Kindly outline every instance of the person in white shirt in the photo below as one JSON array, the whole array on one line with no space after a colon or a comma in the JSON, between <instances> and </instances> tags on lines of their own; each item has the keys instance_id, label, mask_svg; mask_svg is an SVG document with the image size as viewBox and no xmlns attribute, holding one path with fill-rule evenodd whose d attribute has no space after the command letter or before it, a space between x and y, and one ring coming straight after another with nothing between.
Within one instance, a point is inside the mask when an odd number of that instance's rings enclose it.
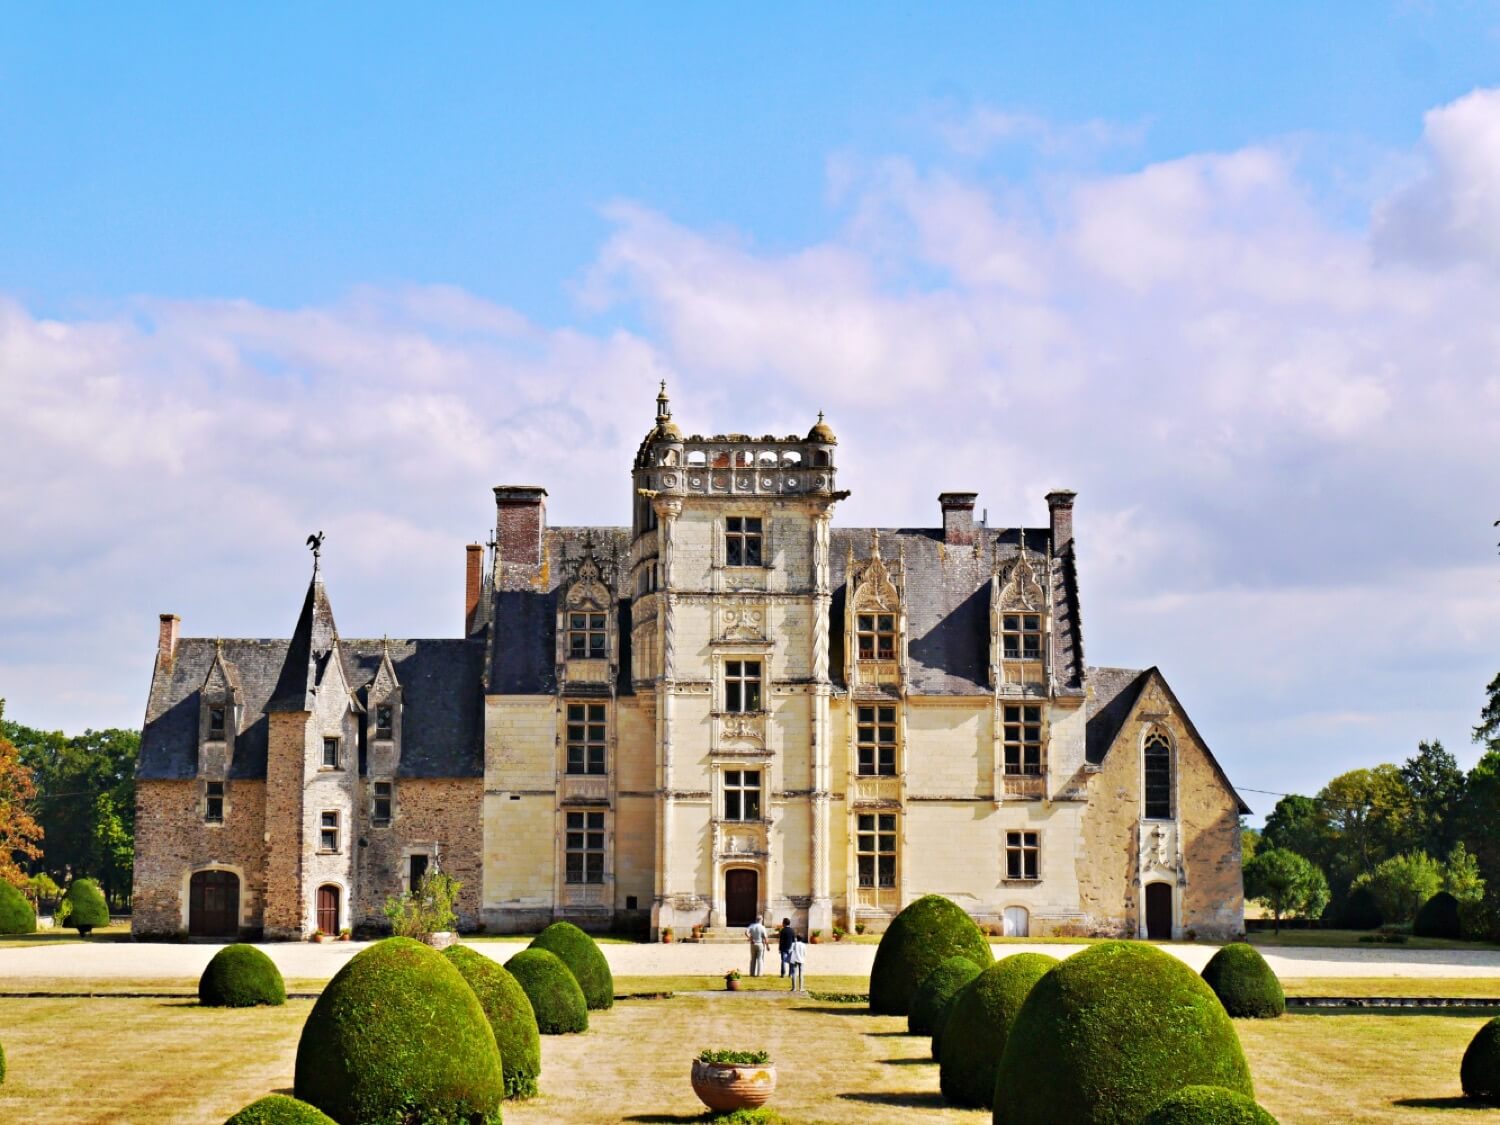
<instances>
[{"instance_id":1,"label":"person in white shirt","mask_svg":"<svg viewBox=\"0 0 1500 1125\"><path fill-rule=\"evenodd\" d=\"M805 991L803 974L806 957L806 945L799 936L795 936L788 955L788 965L791 971L791 985L790 990L794 992Z\"/></svg>"},{"instance_id":2,"label":"person in white shirt","mask_svg":"<svg viewBox=\"0 0 1500 1125\"><path fill-rule=\"evenodd\" d=\"M746 931L751 951L750 966L750 977L759 977L762 973L765 952L769 935L759 915Z\"/></svg>"}]
</instances>

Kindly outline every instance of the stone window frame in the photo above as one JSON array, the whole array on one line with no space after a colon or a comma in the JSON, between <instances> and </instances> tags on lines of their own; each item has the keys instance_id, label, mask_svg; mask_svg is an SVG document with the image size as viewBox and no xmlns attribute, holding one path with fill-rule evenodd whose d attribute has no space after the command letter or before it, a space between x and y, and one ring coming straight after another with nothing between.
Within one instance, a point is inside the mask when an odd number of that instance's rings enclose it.
<instances>
[{"instance_id":1,"label":"stone window frame","mask_svg":"<svg viewBox=\"0 0 1500 1125\"><path fill-rule=\"evenodd\" d=\"M1168 823L1175 822L1180 807L1177 790L1179 770L1178 765L1178 748L1176 740L1168 729L1160 723L1152 723L1143 730L1140 744L1141 816L1144 821ZM1148 756L1153 745L1161 744L1165 749L1167 815L1151 815L1152 804L1149 792Z\"/></svg>"},{"instance_id":2,"label":"stone window frame","mask_svg":"<svg viewBox=\"0 0 1500 1125\"><path fill-rule=\"evenodd\" d=\"M389 828L394 824L396 803L395 779L378 779L371 782L370 806L370 823L372 828ZM386 816L382 818L378 812L380 800L386 801ZM380 790L383 785L386 791L383 795Z\"/></svg>"},{"instance_id":3,"label":"stone window frame","mask_svg":"<svg viewBox=\"0 0 1500 1125\"><path fill-rule=\"evenodd\" d=\"M723 547L724 566L729 569L764 570L769 568L770 548L769 518L765 512L740 511L723 515L720 536ZM740 561L734 561L731 556L734 545L739 547ZM747 561L753 543L756 561ZM754 530L749 527L750 521L755 524Z\"/></svg>"},{"instance_id":4,"label":"stone window frame","mask_svg":"<svg viewBox=\"0 0 1500 1125\"><path fill-rule=\"evenodd\" d=\"M344 769L344 749L342 736L338 734L323 734L321 741L321 752L319 769L323 771L337 771ZM329 763L329 745L333 744L333 764Z\"/></svg>"},{"instance_id":5,"label":"stone window frame","mask_svg":"<svg viewBox=\"0 0 1500 1125\"><path fill-rule=\"evenodd\" d=\"M857 887L876 890L894 889L898 886L900 870L899 856L901 843L900 824L900 812L888 809L857 810L854 825L855 881Z\"/></svg>"},{"instance_id":6,"label":"stone window frame","mask_svg":"<svg viewBox=\"0 0 1500 1125\"><path fill-rule=\"evenodd\" d=\"M1004 777L1040 777L1045 774L1047 761L1048 718L1046 708L1039 702L1006 702L1001 705L1001 764ZM1033 745L1036 749L1036 770L1027 770L1026 750ZM1017 749L1016 757L1020 769L1013 771L1010 767L1010 751L1013 746ZM1037 729L1037 736L1035 740L1027 738L1025 729L1034 725ZM1021 727L1021 738L1011 740L1010 734L1013 727ZM1027 720L1026 711L1037 711L1037 718L1034 724ZM1014 710L1021 713L1019 721L1013 722L1010 715Z\"/></svg>"},{"instance_id":7,"label":"stone window frame","mask_svg":"<svg viewBox=\"0 0 1500 1125\"><path fill-rule=\"evenodd\" d=\"M201 796L201 810L203 824L208 827L219 828L224 826L229 806L226 781L221 779L211 780L205 779ZM210 814L213 800L218 800L218 816L215 820ZM218 787L218 793L211 791L214 786Z\"/></svg>"},{"instance_id":8,"label":"stone window frame","mask_svg":"<svg viewBox=\"0 0 1500 1125\"><path fill-rule=\"evenodd\" d=\"M1046 613L1039 609L1012 608L1002 610L999 616L999 626L1001 659L1005 661L1028 661L1039 662L1045 660L1048 621ZM1021 619L1017 627L1009 627L1010 618ZM1027 619L1035 619L1037 625L1033 629L1026 626ZM1028 647L1025 639L1035 637L1035 648Z\"/></svg>"},{"instance_id":9,"label":"stone window frame","mask_svg":"<svg viewBox=\"0 0 1500 1125\"><path fill-rule=\"evenodd\" d=\"M564 775L572 777L607 776L609 772L611 737L611 710L607 702L596 699L564 699L561 710L563 726L562 737ZM572 751L576 745L582 752L582 769L572 769ZM589 751L595 748L600 751L600 769L590 769ZM575 725L584 727L584 738L575 744L570 733ZM573 708L583 708L584 717L576 723L572 716ZM604 715L598 723L589 713L592 708L599 708ZM602 733L598 739L591 738L590 729L597 726L602 727Z\"/></svg>"},{"instance_id":10,"label":"stone window frame","mask_svg":"<svg viewBox=\"0 0 1500 1125\"><path fill-rule=\"evenodd\" d=\"M342 854L342 826L340 809L319 809L318 844L317 854L330 855ZM332 847L327 846L330 831L332 835Z\"/></svg>"},{"instance_id":11,"label":"stone window frame","mask_svg":"<svg viewBox=\"0 0 1500 1125\"><path fill-rule=\"evenodd\" d=\"M768 820L767 809L769 770L763 765L743 765L735 763L721 766L719 772L719 820L731 824L750 824L763 823ZM730 815L731 794L737 799L738 815ZM755 785L746 784L746 775L755 775ZM731 781L731 774L736 777Z\"/></svg>"},{"instance_id":12,"label":"stone window frame","mask_svg":"<svg viewBox=\"0 0 1500 1125\"><path fill-rule=\"evenodd\" d=\"M769 662L765 653L757 651L750 653L725 653L718 662L720 713L727 715L756 715L766 713L767 673ZM730 684L739 684L739 706L730 707ZM747 706L745 686L754 684L754 707ZM759 673L752 679L745 674L744 665L755 665ZM732 673L730 669L731 664L740 666L739 673Z\"/></svg>"},{"instance_id":13,"label":"stone window frame","mask_svg":"<svg viewBox=\"0 0 1500 1125\"><path fill-rule=\"evenodd\" d=\"M378 741L394 741L395 733L395 719L397 707L394 699L387 699L376 703L372 709L374 713L373 730L373 738ZM381 723L382 711L389 721L383 725Z\"/></svg>"},{"instance_id":14,"label":"stone window frame","mask_svg":"<svg viewBox=\"0 0 1500 1125\"><path fill-rule=\"evenodd\" d=\"M400 874L400 886L403 892L415 893L420 880L412 880L412 859L420 857L424 860L422 878L431 873L441 870L439 845L434 843L408 845L403 847Z\"/></svg>"},{"instance_id":15,"label":"stone window frame","mask_svg":"<svg viewBox=\"0 0 1500 1125\"><path fill-rule=\"evenodd\" d=\"M1002 881L1008 883L1039 883L1041 879L1041 839L1042 833L1040 829L1022 827L1014 829L1006 829L1004 839L1005 867ZM1030 874L1028 874L1027 859L1030 860Z\"/></svg>"},{"instance_id":16,"label":"stone window frame","mask_svg":"<svg viewBox=\"0 0 1500 1125\"><path fill-rule=\"evenodd\" d=\"M566 628L565 649L564 654L566 660L609 660L610 614L608 610L585 605L577 607L567 607L563 610ZM575 622L575 618L582 618L584 622L580 625ZM583 651L575 651L575 647L581 647ZM581 646L576 643L581 640Z\"/></svg>"},{"instance_id":17,"label":"stone window frame","mask_svg":"<svg viewBox=\"0 0 1500 1125\"><path fill-rule=\"evenodd\" d=\"M601 808L563 808L562 868L563 883L567 886L601 886L609 881L610 819L608 810ZM574 855L579 857L579 878L573 878L573 859ZM590 857L597 857L597 870L591 870ZM593 838L597 833L597 847Z\"/></svg>"},{"instance_id":18,"label":"stone window frame","mask_svg":"<svg viewBox=\"0 0 1500 1125\"><path fill-rule=\"evenodd\" d=\"M210 702L207 708L208 714L206 740L218 742L227 740L227 726L229 710L229 704L225 701L214 700Z\"/></svg>"},{"instance_id":19,"label":"stone window frame","mask_svg":"<svg viewBox=\"0 0 1500 1125\"><path fill-rule=\"evenodd\" d=\"M896 777L901 773L903 762L902 732L904 728L898 704L894 702L870 701L854 703L854 721L855 775L859 777ZM888 746L890 750L891 760L889 769L882 769L881 752ZM881 731L890 726L892 734L889 743L881 738ZM874 728L874 739L866 741L862 736L867 728ZM866 750L870 751L872 769L866 770L864 760ZM871 722L865 722L863 713L868 710L874 712ZM890 711L890 718L888 722L880 715L884 711Z\"/></svg>"},{"instance_id":20,"label":"stone window frame","mask_svg":"<svg viewBox=\"0 0 1500 1125\"><path fill-rule=\"evenodd\" d=\"M865 609L861 608L855 612L855 642L856 659L863 662L893 662L897 660L900 642L900 626L899 615L895 610ZM865 651L865 639L869 637L869 653ZM889 626L885 625L882 619L888 620ZM883 644L888 639L889 649ZM866 627L867 618L871 623Z\"/></svg>"}]
</instances>

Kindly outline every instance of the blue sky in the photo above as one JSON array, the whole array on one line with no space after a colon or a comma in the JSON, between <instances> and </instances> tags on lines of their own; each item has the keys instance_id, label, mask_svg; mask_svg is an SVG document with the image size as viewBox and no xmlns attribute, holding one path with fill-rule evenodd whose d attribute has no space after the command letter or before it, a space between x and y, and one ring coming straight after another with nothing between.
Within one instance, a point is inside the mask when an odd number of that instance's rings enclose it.
<instances>
[{"instance_id":1,"label":"blue sky","mask_svg":"<svg viewBox=\"0 0 1500 1125\"><path fill-rule=\"evenodd\" d=\"M1048 487L1076 487L1089 661L1164 669L1234 779L1248 788L1312 790L1340 769L1400 758L1431 736L1473 761L1466 735L1500 661L1500 575L1490 525L1500 507L1500 4L1335 5L948 5L589 7L204 6L16 8L0 36L0 405L12 423L0 499L0 692L16 720L69 729L140 722L159 611L178 611L189 635L274 635L290 629L306 579L303 537L323 527L332 600L346 635L450 635L456 627L462 542L484 538L493 483L544 482L554 523L624 521L628 464L664 377L687 429L789 432L824 409L842 436L843 524L932 524L940 489L977 489L994 525L1041 524Z\"/></svg>"}]
</instances>

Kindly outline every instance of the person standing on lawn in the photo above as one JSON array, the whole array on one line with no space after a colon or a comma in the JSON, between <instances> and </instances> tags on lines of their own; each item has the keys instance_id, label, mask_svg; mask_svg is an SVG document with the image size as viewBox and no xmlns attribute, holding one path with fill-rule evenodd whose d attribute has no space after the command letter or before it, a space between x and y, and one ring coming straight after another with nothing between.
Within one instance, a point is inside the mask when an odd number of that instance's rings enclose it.
<instances>
[{"instance_id":1,"label":"person standing on lawn","mask_svg":"<svg viewBox=\"0 0 1500 1125\"><path fill-rule=\"evenodd\" d=\"M756 977L762 976L764 956L769 935L759 915L755 920L746 930L750 945L750 977Z\"/></svg>"},{"instance_id":2,"label":"person standing on lawn","mask_svg":"<svg viewBox=\"0 0 1500 1125\"><path fill-rule=\"evenodd\" d=\"M795 992L804 991L804 980L803 975L806 956L806 945L793 931L793 938L790 951L788 955L788 962L791 974L791 984L790 991Z\"/></svg>"},{"instance_id":3,"label":"person standing on lawn","mask_svg":"<svg viewBox=\"0 0 1500 1125\"><path fill-rule=\"evenodd\" d=\"M796 935L789 917L784 917L778 932L778 942L781 966L780 973L782 977L788 976L790 971L790 952L796 941Z\"/></svg>"}]
</instances>

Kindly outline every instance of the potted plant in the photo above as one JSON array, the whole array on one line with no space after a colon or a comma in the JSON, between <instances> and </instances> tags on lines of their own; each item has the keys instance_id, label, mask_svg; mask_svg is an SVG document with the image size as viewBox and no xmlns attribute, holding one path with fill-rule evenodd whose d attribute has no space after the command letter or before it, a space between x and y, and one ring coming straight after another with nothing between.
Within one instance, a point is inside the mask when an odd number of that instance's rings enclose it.
<instances>
[{"instance_id":1,"label":"potted plant","mask_svg":"<svg viewBox=\"0 0 1500 1125\"><path fill-rule=\"evenodd\" d=\"M673 931L672 927L668 926L662 928L661 935L661 940L663 943L670 944L673 940Z\"/></svg>"},{"instance_id":2,"label":"potted plant","mask_svg":"<svg viewBox=\"0 0 1500 1125\"><path fill-rule=\"evenodd\" d=\"M339 931L338 940L346 942L352 940L352 933L350 929L345 928Z\"/></svg>"},{"instance_id":3,"label":"potted plant","mask_svg":"<svg viewBox=\"0 0 1500 1125\"><path fill-rule=\"evenodd\" d=\"M822 930L820 929L812 929L810 936L810 944L819 944L821 940Z\"/></svg>"},{"instance_id":4,"label":"potted plant","mask_svg":"<svg viewBox=\"0 0 1500 1125\"><path fill-rule=\"evenodd\" d=\"M866 923L859 921L861 922L856 922L854 927L856 935L863 935L866 931Z\"/></svg>"},{"instance_id":5,"label":"potted plant","mask_svg":"<svg viewBox=\"0 0 1500 1125\"><path fill-rule=\"evenodd\" d=\"M740 990L740 986L741 973L737 968L733 968L724 972L725 985L726 989L732 991L736 991Z\"/></svg>"},{"instance_id":6,"label":"potted plant","mask_svg":"<svg viewBox=\"0 0 1500 1125\"><path fill-rule=\"evenodd\" d=\"M326 940L327 936L320 928L315 928L310 935L310 940L315 943L322 943Z\"/></svg>"},{"instance_id":7,"label":"potted plant","mask_svg":"<svg viewBox=\"0 0 1500 1125\"><path fill-rule=\"evenodd\" d=\"M836 942L841 942L848 932L841 927L836 925L832 929L833 937Z\"/></svg>"},{"instance_id":8,"label":"potted plant","mask_svg":"<svg viewBox=\"0 0 1500 1125\"><path fill-rule=\"evenodd\" d=\"M709 1109L717 1113L756 1108L768 1101L776 1087L776 1070L767 1051L706 1050L693 1060L691 1078L694 1092Z\"/></svg>"},{"instance_id":9,"label":"potted plant","mask_svg":"<svg viewBox=\"0 0 1500 1125\"><path fill-rule=\"evenodd\" d=\"M704 929L703 924L694 924L691 928L691 939L696 942L701 941Z\"/></svg>"}]
</instances>

